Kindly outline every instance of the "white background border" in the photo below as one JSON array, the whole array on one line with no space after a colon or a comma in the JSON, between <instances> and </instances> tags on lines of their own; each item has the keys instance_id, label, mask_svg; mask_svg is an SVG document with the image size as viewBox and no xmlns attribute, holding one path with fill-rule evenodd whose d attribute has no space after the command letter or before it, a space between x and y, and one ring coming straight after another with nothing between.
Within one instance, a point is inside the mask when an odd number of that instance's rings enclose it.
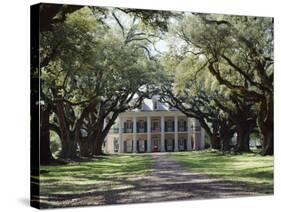
<instances>
[{"instance_id":1,"label":"white background border","mask_svg":"<svg viewBox=\"0 0 281 212\"><path fill-rule=\"evenodd\" d=\"M29 0L20 1L12 0L1 1L0 24L1 59L0 68L0 90L1 94L0 113L0 133L1 131L0 144L0 211L31 211L35 209L29 208L29 164L30 144L29 85L29 45L30 33L29 6L40 1ZM275 22L275 123L275 196L241 198L213 200L187 201L146 204L138 204L111 206L76 208L62 209L65 211L80 210L85 211L101 211L122 210L123 212L132 211L158 210L167 211L225 211L229 212L236 211L253 210L256 212L263 211L276 211L280 194L280 145L280 135L278 131L280 127L280 57L280 26L280 5L278 5L279 0L137 0L86 0L82 1L74 0L58 1L46 1L44 2L79 4L95 5L100 6L112 6L154 9L173 10L214 13L234 14L264 16L275 16Z\"/></svg>"}]
</instances>

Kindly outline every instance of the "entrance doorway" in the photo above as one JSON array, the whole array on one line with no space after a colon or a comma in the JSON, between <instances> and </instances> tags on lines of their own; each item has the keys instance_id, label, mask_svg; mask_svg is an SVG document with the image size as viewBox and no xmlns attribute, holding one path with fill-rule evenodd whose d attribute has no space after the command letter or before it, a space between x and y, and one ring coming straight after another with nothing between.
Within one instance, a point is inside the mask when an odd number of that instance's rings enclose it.
<instances>
[{"instance_id":1,"label":"entrance doorway","mask_svg":"<svg viewBox=\"0 0 281 212\"><path fill-rule=\"evenodd\" d=\"M129 153L133 152L133 148L132 141L128 140L127 140L125 141L124 142L124 152L128 152Z\"/></svg>"},{"instance_id":2,"label":"entrance doorway","mask_svg":"<svg viewBox=\"0 0 281 212\"><path fill-rule=\"evenodd\" d=\"M174 147L174 140L170 139L168 140L166 140L166 151L173 151Z\"/></svg>"},{"instance_id":3,"label":"entrance doorway","mask_svg":"<svg viewBox=\"0 0 281 212\"><path fill-rule=\"evenodd\" d=\"M138 152L146 152L146 148L147 144L145 143L148 141L144 140L139 140L138 143Z\"/></svg>"},{"instance_id":4,"label":"entrance doorway","mask_svg":"<svg viewBox=\"0 0 281 212\"><path fill-rule=\"evenodd\" d=\"M186 139L179 139L179 143L178 141L179 147L179 151L183 151L186 150Z\"/></svg>"},{"instance_id":5,"label":"entrance doorway","mask_svg":"<svg viewBox=\"0 0 281 212\"><path fill-rule=\"evenodd\" d=\"M156 140L152 140L152 152L159 152L160 150L160 140L154 139Z\"/></svg>"}]
</instances>

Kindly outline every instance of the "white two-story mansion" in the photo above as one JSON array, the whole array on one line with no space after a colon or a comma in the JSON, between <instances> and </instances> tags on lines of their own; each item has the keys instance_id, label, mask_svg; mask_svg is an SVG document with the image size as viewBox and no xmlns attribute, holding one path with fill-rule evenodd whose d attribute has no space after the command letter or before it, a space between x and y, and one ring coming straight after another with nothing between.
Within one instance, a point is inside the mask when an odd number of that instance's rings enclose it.
<instances>
[{"instance_id":1,"label":"white two-story mansion","mask_svg":"<svg viewBox=\"0 0 281 212\"><path fill-rule=\"evenodd\" d=\"M198 121L193 118L186 117L185 115L178 110L158 101L158 97L156 96L151 99L145 99L140 108L125 112L120 114L115 125L111 129L105 141L104 150L107 153L132 153L155 152L189 151L194 150L204 149L204 138L205 134L204 130L200 125Z\"/></svg>"}]
</instances>

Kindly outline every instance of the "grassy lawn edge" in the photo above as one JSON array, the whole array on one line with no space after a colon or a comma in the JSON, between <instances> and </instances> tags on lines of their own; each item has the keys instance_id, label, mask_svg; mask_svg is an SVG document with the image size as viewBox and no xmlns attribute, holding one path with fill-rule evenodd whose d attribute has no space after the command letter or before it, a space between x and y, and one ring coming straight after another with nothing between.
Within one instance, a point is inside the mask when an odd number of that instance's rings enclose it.
<instances>
[{"instance_id":1,"label":"grassy lawn edge","mask_svg":"<svg viewBox=\"0 0 281 212\"><path fill-rule=\"evenodd\" d=\"M273 194L273 156L265 156L265 157L255 153L246 153L238 155L225 154L225 155L218 152L207 150L202 151L183 152L171 153L169 154L169 158L173 159L183 165L187 170L195 172L201 172L206 174L212 177L219 178L227 182L237 184L246 187L247 190L263 194Z\"/></svg>"}]
</instances>

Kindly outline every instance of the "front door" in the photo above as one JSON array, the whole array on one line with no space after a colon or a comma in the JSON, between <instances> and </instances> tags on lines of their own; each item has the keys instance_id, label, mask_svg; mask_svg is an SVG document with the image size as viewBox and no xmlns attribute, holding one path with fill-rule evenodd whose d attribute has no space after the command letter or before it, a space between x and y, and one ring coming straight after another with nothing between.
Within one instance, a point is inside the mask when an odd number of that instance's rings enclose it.
<instances>
[{"instance_id":1,"label":"front door","mask_svg":"<svg viewBox=\"0 0 281 212\"><path fill-rule=\"evenodd\" d=\"M131 153L133 149L132 142L133 141L128 140L126 141L124 141L124 152Z\"/></svg>"},{"instance_id":2,"label":"front door","mask_svg":"<svg viewBox=\"0 0 281 212\"><path fill-rule=\"evenodd\" d=\"M152 146L152 152L159 152L160 150L160 141L156 139L154 141L153 139Z\"/></svg>"},{"instance_id":3,"label":"front door","mask_svg":"<svg viewBox=\"0 0 281 212\"><path fill-rule=\"evenodd\" d=\"M167 151L173 151L173 140L167 140L167 144L166 142L167 146Z\"/></svg>"},{"instance_id":4,"label":"front door","mask_svg":"<svg viewBox=\"0 0 281 212\"><path fill-rule=\"evenodd\" d=\"M138 143L138 151L141 152L145 152L145 141L143 140L139 140Z\"/></svg>"},{"instance_id":5,"label":"front door","mask_svg":"<svg viewBox=\"0 0 281 212\"><path fill-rule=\"evenodd\" d=\"M184 139L180 139L179 142L179 151L184 151L185 149L185 145L184 144L185 140Z\"/></svg>"}]
</instances>

